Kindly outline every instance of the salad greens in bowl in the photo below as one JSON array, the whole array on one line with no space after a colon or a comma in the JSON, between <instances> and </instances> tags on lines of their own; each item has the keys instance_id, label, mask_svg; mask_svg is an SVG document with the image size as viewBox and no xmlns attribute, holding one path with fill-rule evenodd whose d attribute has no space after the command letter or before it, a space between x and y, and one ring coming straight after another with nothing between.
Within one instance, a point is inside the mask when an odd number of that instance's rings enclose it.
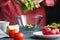
<instances>
[{"instance_id":1,"label":"salad greens in bowl","mask_svg":"<svg viewBox=\"0 0 60 40\"><path fill-rule=\"evenodd\" d=\"M36 28L38 26L30 24L27 24L23 27L27 30L32 30Z\"/></svg>"}]
</instances>

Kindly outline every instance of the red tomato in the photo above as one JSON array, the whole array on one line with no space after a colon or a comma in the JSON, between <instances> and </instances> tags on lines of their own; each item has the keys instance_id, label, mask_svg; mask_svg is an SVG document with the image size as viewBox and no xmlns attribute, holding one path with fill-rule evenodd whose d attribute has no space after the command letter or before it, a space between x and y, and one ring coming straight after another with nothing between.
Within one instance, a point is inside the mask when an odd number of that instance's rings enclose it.
<instances>
[{"instance_id":1,"label":"red tomato","mask_svg":"<svg viewBox=\"0 0 60 40\"><path fill-rule=\"evenodd\" d=\"M19 33L15 33L14 36L14 40L24 40L24 36L22 32L17 32Z\"/></svg>"},{"instance_id":2,"label":"red tomato","mask_svg":"<svg viewBox=\"0 0 60 40\"><path fill-rule=\"evenodd\" d=\"M56 34L59 34L59 30L56 26L55 28L53 28L56 32Z\"/></svg>"},{"instance_id":3,"label":"red tomato","mask_svg":"<svg viewBox=\"0 0 60 40\"><path fill-rule=\"evenodd\" d=\"M16 30L9 30L8 33L10 37L14 37L14 35L16 32Z\"/></svg>"},{"instance_id":4,"label":"red tomato","mask_svg":"<svg viewBox=\"0 0 60 40\"><path fill-rule=\"evenodd\" d=\"M51 35L55 35L56 33L56 32L53 28L51 31L50 30L48 34Z\"/></svg>"},{"instance_id":5,"label":"red tomato","mask_svg":"<svg viewBox=\"0 0 60 40\"><path fill-rule=\"evenodd\" d=\"M60 32L59 33L60 35Z\"/></svg>"},{"instance_id":6,"label":"red tomato","mask_svg":"<svg viewBox=\"0 0 60 40\"><path fill-rule=\"evenodd\" d=\"M48 33L51 29L49 27L45 27L42 31L43 34L45 35L49 34Z\"/></svg>"}]
</instances>

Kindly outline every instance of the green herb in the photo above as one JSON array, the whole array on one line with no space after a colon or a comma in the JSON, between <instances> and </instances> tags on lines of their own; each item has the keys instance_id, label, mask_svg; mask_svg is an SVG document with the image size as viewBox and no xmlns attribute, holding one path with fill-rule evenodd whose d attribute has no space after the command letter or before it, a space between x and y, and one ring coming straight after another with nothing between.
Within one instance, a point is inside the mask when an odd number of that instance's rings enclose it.
<instances>
[{"instance_id":1,"label":"green herb","mask_svg":"<svg viewBox=\"0 0 60 40\"><path fill-rule=\"evenodd\" d=\"M36 7L36 8L40 7L40 4L36 4L36 5L33 3L33 0L27 1L29 0L24 0L25 5L23 5L21 6L23 10L28 10L26 11L32 10ZM23 6L24 6L24 7L23 8Z\"/></svg>"}]
</instances>

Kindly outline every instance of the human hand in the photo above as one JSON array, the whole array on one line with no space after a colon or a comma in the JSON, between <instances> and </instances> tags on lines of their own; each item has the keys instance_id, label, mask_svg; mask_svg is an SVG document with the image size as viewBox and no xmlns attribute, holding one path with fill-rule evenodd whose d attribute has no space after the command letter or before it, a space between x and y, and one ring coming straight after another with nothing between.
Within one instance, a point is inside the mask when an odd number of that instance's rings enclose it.
<instances>
[{"instance_id":1,"label":"human hand","mask_svg":"<svg viewBox=\"0 0 60 40\"><path fill-rule=\"evenodd\" d=\"M38 4L42 2L44 0L33 0L34 4ZM24 0L19 0L23 3L24 3ZM29 1L31 0L27 0Z\"/></svg>"},{"instance_id":2,"label":"human hand","mask_svg":"<svg viewBox=\"0 0 60 40\"><path fill-rule=\"evenodd\" d=\"M44 0L33 0L34 4L38 4L42 2Z\"/></svg>"}]
</instances>

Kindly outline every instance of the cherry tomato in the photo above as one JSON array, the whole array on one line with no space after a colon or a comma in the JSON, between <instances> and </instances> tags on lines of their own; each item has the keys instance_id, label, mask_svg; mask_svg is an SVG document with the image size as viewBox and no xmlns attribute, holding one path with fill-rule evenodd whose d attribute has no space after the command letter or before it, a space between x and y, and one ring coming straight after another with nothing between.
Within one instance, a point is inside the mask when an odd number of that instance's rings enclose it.
<instances>
[{"instance_id":1,"label":"cherry tomato","mask_svg":"<svg viewBox=\"0 0 60 40\"><path fill-rule=\"evenodd\" d=\"M24 40L24 36L22 32L18 32L14 34L14 40Z\"/></svg>"}]
</instances>

